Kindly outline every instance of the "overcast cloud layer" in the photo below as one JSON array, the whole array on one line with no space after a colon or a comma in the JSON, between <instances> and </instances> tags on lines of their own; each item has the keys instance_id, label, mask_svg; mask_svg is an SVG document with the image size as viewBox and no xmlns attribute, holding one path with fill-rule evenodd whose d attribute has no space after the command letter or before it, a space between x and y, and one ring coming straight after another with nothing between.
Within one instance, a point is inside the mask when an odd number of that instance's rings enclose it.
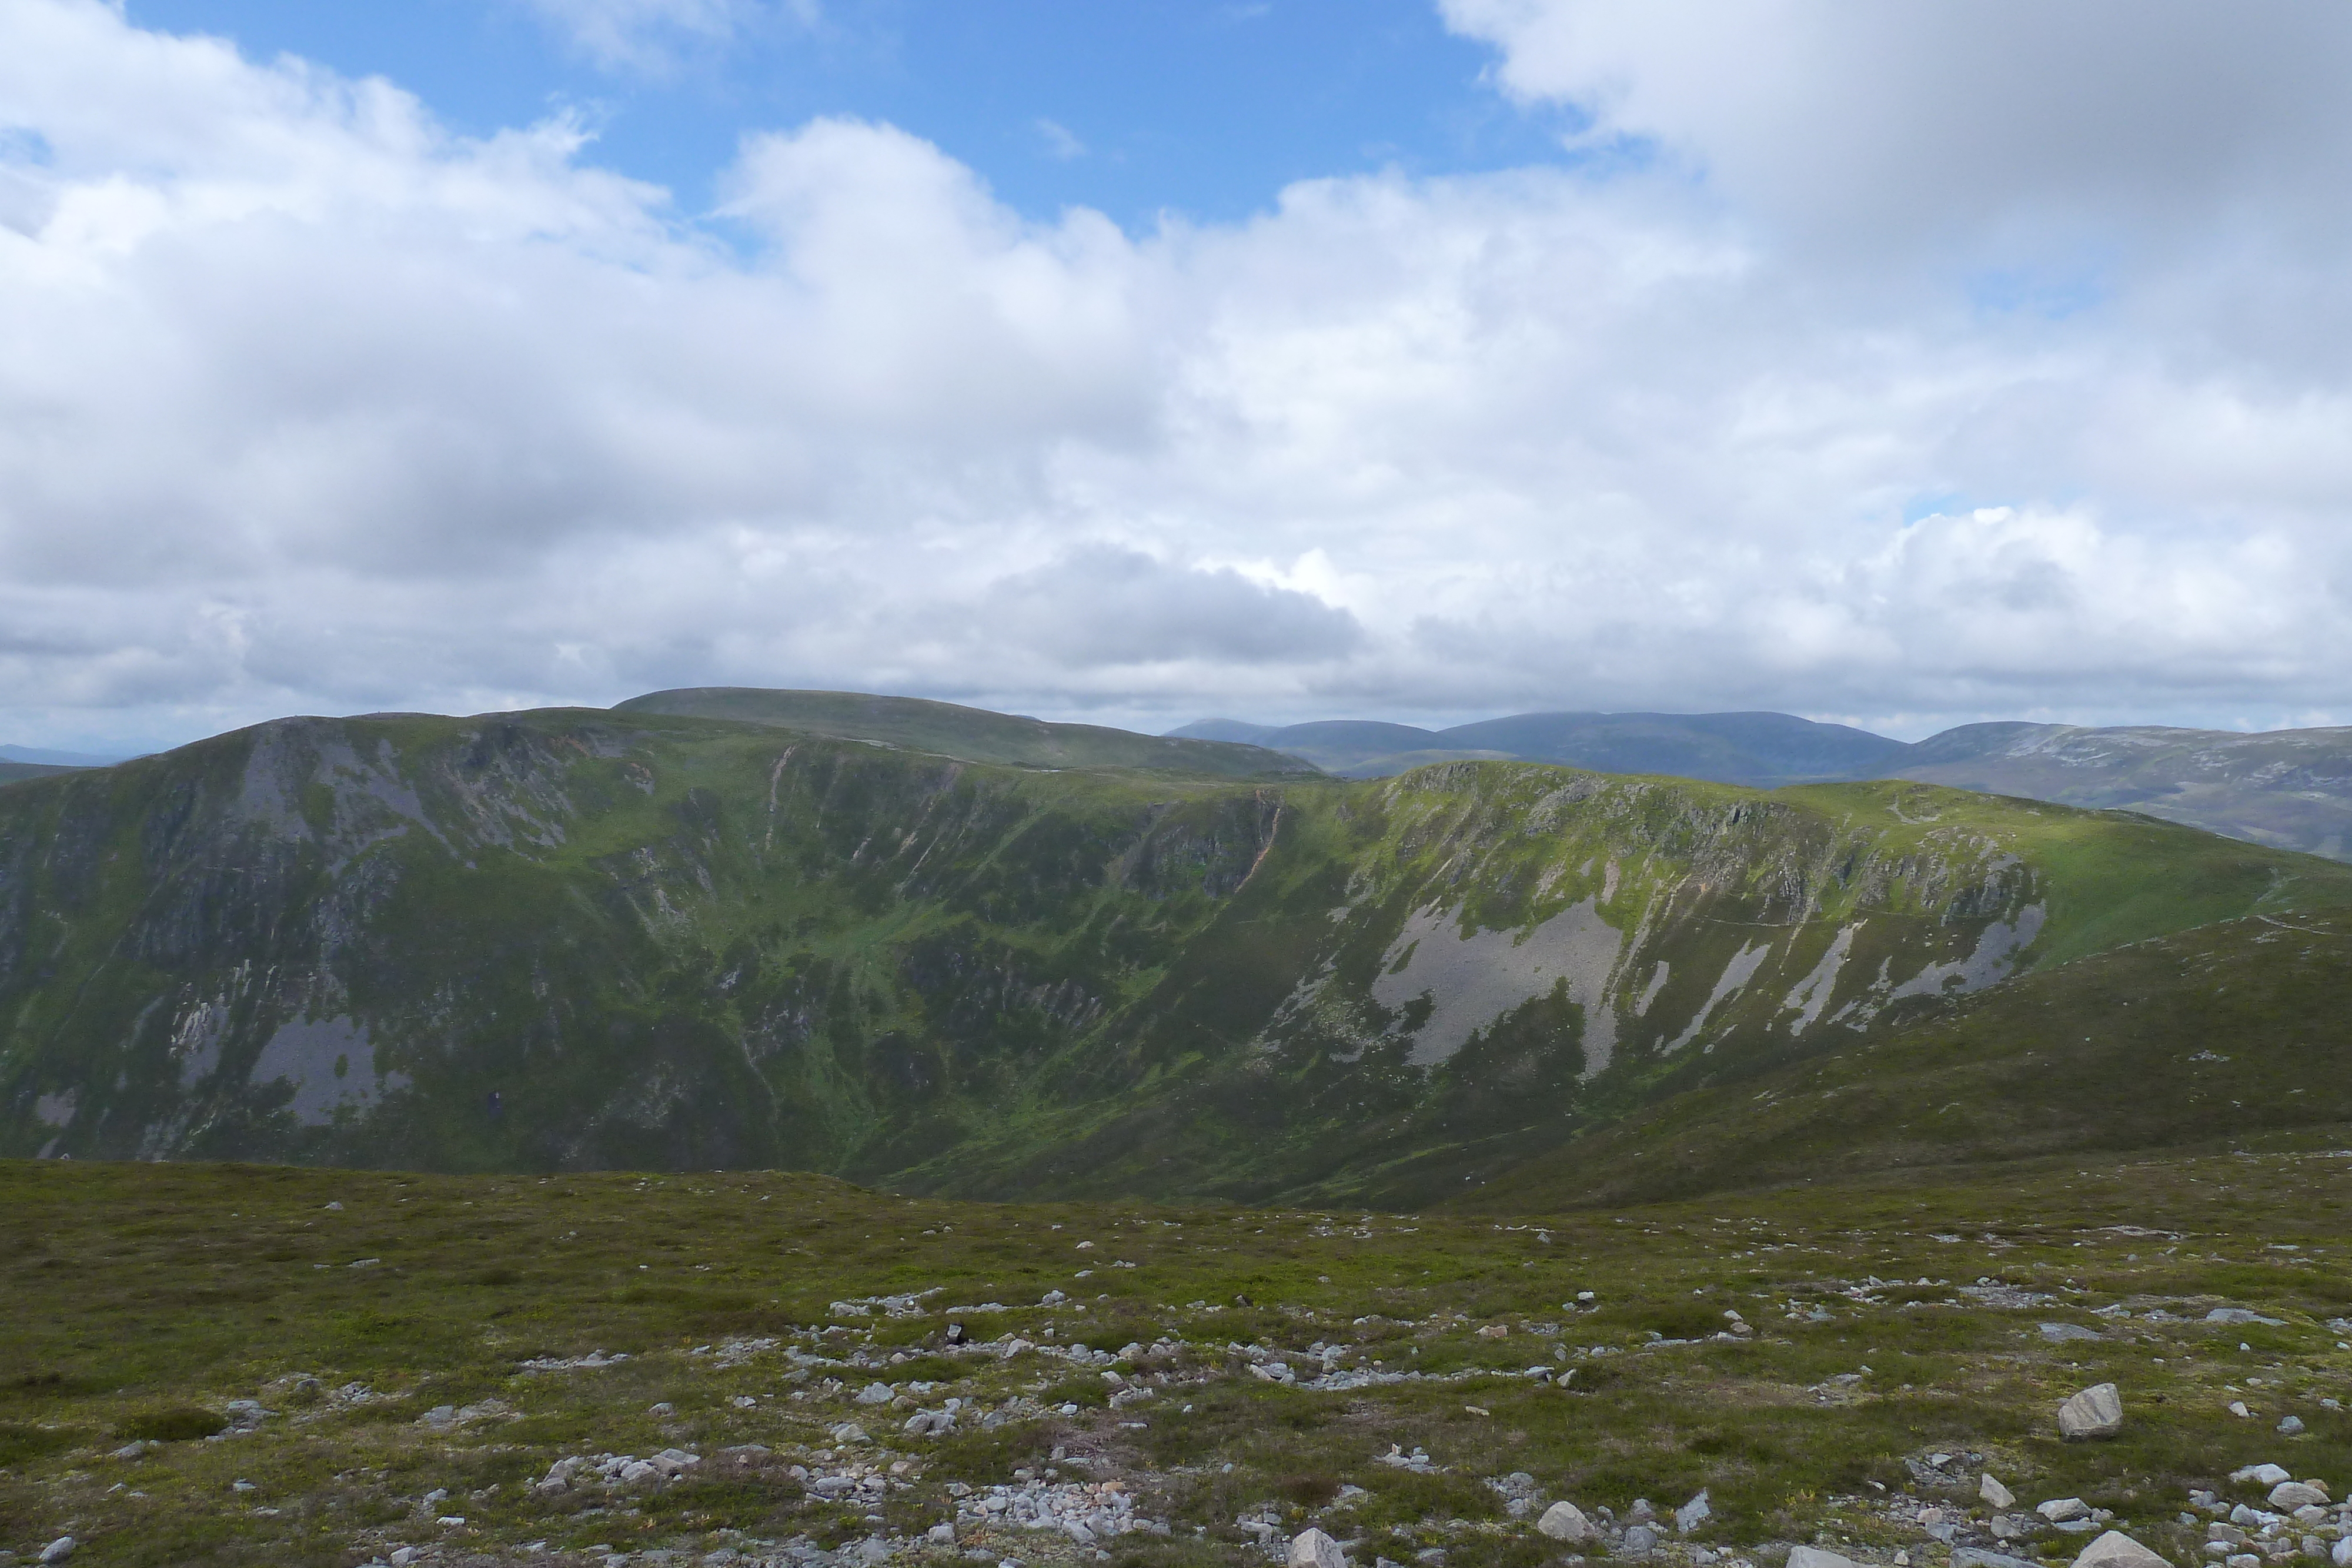
<instances>
[{"instance_id":1,"label":"overcast cloud layer","mask_svg":"<svg viewBox=\"0 0 2352 1568\"><path fill-rule=\"evenodd\" d=\"M2269 725L2352 719L2352 300L2343 260L2352 238L2352 8L2124 0L1888 5L1444 0L1449 24L1496 47L1495 91L1582 127L1562 165L1478 178L1339 180L1291 187L1249 225L1129 233L1083 209L1038 225L1001 207L976 172L891 125L828 119L747 136L713 214L599 170L593 143L562 121L462 141L398 88L138 30L100 0L0 0L0 740L57 745L167 740L286 711L480 710L719 683L888 690L1157 727L1199 716L1467 717L1534 707L1784 708L1912 735L1982 716ZM722 43L742 8L725 0L532 0L617 63L682 36Z\"/></svg>"}]
</instances>

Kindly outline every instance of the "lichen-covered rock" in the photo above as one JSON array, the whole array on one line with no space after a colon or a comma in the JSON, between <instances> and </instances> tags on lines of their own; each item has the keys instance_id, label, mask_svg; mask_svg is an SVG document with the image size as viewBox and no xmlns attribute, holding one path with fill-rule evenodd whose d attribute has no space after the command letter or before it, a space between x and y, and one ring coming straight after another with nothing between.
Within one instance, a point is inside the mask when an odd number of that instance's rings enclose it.
<instances>
[{"instance_id":1,"label":"lichen-covered rock","mask_svg":"<svg viewBox=\"0 0 2352 1568\"><path fill-rule=\"evenodd\" d=\"M2121 1531L2110 1530L2095 1539L2074 1560L2074 1568L2171 1568L2166 1559Z\"/></svg>"},{"instance_id":2,"label":"lichen-covered rock","mask_svg":"<svg viewBox=\"0 0 2352 1568\"><path fill-rule=\"evenodd\" d=\"M1295 1536L1290 1542L1287 1561L1289 1568L1346 1568L1345 1557L1338 1542L1321 1530L1311 1528Z\"/></svg>"},{"instance_id":3,"label":"lichen-covered rock","mask_svg":"<svg viewBox=\"0 0 2352 1568\"><path fill-rule=\"evenodd\" d=\"M2069 1440L2105 1439L2119 1434L2125 1416L2117 1385L2108 1383L2085 1389L2070 1397L2058 1409L2058 1422L2062 1437Z\"/></svg>"},{"instance_id":4,"label":"lichen-covered rock","mask_svg":"<svg viewBox=\"0 0 2352 1568\"><path fill-rule=\"evenodd\" d=\"M1538 1521L1538 1531L1549 1538L1566 1542L1582 1542L1592 1538L1595 1532L1587 1516L1572 1502L1562 1500L1552 1504Z\"/></svg>"}]
</instances>

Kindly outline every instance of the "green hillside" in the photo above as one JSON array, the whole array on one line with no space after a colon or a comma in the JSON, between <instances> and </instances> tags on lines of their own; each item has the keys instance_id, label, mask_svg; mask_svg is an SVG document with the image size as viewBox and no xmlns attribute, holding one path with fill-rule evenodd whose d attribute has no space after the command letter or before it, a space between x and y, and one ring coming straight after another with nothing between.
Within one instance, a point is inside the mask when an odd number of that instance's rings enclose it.
<instances>
[{"instance_id":1,"label":"green hillside","mask_svg":"<svg viewBox=\"0 0 2352 1568\"><path fill-rule=\"evenodd\" d=\"M28 763L0 759L0 786L25 779L53 776L75 770L70 767L34 763Z\"/></svg>"},{"instance_id":2,"label":"green hillside","mask_svg":"<svg viewBox=\"0 0 2352 1568\"><path fill-rule=\"evenodd\" d=\"M1317 1195L1420 1204L1671 1098L1891 1035L2002 977L2248 914L2336 910L2352 902L2352 869L2149 821L1900 783L1758 790L1517 764L1453 764L1374 782L1006 766L751 723L631 711L280 721L108 769L11 785L0 802L0 1154L247 1158L458 1170L783 1166L960 1194Z\"/></svg>"},{"instance_id":3,"label":"green hillside","mask_svg":"<svg viewBox=\"0 0 2352 1568\"><path fill-rule=\"evenodd\" d=\"M649 694L617 704L613 712L729 719L976 761L1058 768L1114 768L1244 779L1311 777L1317 769L1298 758L1251 745L1146 735L1108 727L1044 721L923 699L844 693L719 687L681 689Z\"/></svg>"},{"instance_id":4,"label":"green hillside","mask_svg":"<svg viewBox=\"0 0 2352 1568\"><path fill-rule=\"evenodd\" d=\"M2063 1155L2090 1158L2161 1147L2231 1149L2263 1134L2322 1127L2338 1143L2352 1113L2344 1000L2352 991L2352 918L2342 911L2242 918L2130 945L1944 1004L1911 1027L1802 1063L1685 1094L1549 1155L1499 1170L1460 1203L1517 1211L1570 1203L1612 1203L1906 1170L1919 1171Z\"/></svg>"}]
</instances>

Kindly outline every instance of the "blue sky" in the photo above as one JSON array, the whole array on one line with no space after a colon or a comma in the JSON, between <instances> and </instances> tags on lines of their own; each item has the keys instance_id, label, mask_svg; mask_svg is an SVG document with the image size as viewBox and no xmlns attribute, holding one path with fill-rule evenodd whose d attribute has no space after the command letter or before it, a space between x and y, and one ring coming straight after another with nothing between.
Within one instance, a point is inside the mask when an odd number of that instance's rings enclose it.
<instances>
[{"instance_id":1,"label":"blue sky","mask_svg":"<svg viewBox=\"0 0 2352 1568\"><path fill-rule=\"evenodd\" d=\"M667 685L731 684L896 692L1158 730L1213 713L1272 723L1348 716L1441 725L1518 710L1780 710L1909 737L1987 718L2272 727L2352 720L2352 380L2351 7L2324 0L2222 9L2205 0L1271 0L1263 5L834 0L0 0L0 743L84 751L153 747L282 714L604 704Z\"/></svg>"},{"instance_id":2,"label":"blue sky","mask_svg":"<svg viewBox=\"0 0 2352 1568\"><path fill-rule=\"evenodd\" d=\"M226 36L257 57L289 52L352 76L383 75L419 94L452 129L477 136L570 110L596 128L598 162L671 189L686 212L703 211L743 131L838 114L887 121L919 134L984 175L1000 199L1034 218L1086 204L1132 228L1151 226L1164 212L1207 221L1235 220L1265 208L1289 183L1394 167L1416 174L1445 174L1567 161L1559 132L1575 118L1559 108L1508 104L1484 83L1494 49L1450 31L1425 0L1124 0L1115 5L1079 0L835 0L807 20L780 9L742 13L720 39L672 26L644 28L646 61L601 61L555 20L516 4L413 0L395 5L322 5L314 0L129 0L128 15L147 26Z\"/></svg>"}]
</instances>

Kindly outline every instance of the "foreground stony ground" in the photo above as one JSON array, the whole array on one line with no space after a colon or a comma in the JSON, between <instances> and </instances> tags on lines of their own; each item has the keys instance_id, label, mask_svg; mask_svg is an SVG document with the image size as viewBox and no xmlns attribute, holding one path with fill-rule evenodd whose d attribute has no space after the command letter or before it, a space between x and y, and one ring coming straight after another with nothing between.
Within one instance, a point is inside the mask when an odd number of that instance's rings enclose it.
<instances>
[{"instance_id":1,"label":"foreground stony ground","mask_svg":"<svg viewBox=\"0 0 2352 1568\"><path fill-rule=\"evenodd\" d=\"M2352 1562L2343 1490L2352 1480L2352 1249L2345 1208L2352 1156L2315 1146L1707 1200L1697 1205L1518 1220L1096 1205L1001 1207L911 1201L786 1175L454 1178L236 1167L0 1165L0 1287L9 1324L0 1377L0 1563L426 1563L1163 1564L1279 1560L1311 1528L1361 1568L1511 1568L1606 1558L1757 1568L1802 1545L1893 1568L2005 1568L2067 1562L2115 1530L2180 1565ZM2111 1383L2125 1414L2112 1437L2062 1438L2060 1403Z\"/></svg>"}]
</instances>

